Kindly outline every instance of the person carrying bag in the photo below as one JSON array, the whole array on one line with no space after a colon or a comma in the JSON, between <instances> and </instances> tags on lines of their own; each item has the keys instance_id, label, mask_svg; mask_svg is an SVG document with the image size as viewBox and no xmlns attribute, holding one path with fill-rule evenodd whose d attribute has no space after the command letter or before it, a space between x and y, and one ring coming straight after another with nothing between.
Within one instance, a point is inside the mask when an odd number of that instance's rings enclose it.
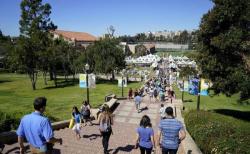
<instances>
[{"instance_id":1,"label":"person carrying bag","mask_svg":"<svg viewBox=\"0 0 250 154\"><path fill-rule=\"evenodd\" d=\"M113 135L112 127L111 125L113 124L113 120L110 112L109 106L106 104L105 103L102 109L102 113L99 116L98 123L99 121L99 129L102 136L102 143L104 150L104 154L107 154L108 152L109 139L111 135L112 133Z\"/></svg>"}]
</instances>

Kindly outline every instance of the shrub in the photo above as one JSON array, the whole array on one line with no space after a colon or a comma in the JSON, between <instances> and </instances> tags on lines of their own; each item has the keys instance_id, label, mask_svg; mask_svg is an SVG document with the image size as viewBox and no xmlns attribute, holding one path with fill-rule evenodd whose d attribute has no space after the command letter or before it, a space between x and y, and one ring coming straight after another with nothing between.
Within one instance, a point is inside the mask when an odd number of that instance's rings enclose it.
<instances>
[{"instance_id":1,"label":"shrub","mask_svg":"<svg viewBox=\"0 0 250 154\"><path fill-rule=\"evenodd\" d=\"M189 111L185 116L185 121L187 129L194 139L200 148L203 153L207 154L234 153L239 153L244 154L250 152L249 148L250 138L250 129L249 122L242 121L234 118L222 115L215 113L203 111Z\"/></svg>"},{"instance_id":2,"label":"shrub","mask_svg":"<svg viewBox=\"0 0 250 154\"><path fill-rule=\"evenodd\" d=\"M11 114L10 114L0 111L0 133L3 132L9 131L12 130L16 130L18 127L20 123L21 118L25 115L29 113L30 112L18 112ZM58 121L58 117L57 119L49 114L44 115L49 118L51 122L53 122Z\"/></svg>"},{"instance_id":3,"label":"shrub","mask_svg":"<svg viewBox=\"0 0 250 154\"><path fill-rule=\"evenodd\" d=\"M11 126L12 120L11 121L10 116L2 112L0 112L0 132L3 132L7 130L7 131L11 130Z\"/></svg>"}]
</instances>

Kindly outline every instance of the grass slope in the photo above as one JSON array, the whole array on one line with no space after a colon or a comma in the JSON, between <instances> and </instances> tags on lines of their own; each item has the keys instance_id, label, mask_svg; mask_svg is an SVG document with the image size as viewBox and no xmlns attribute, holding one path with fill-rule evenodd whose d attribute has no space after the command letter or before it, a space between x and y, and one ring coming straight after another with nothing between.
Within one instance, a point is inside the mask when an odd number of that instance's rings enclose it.
<instances>
[{"instance_id":1,"label":"grass slope","mask_svg":"<svg viewBox=\"0 0 250 154\"><path fill-rule=\"evenodd\" d=\"M47 105L46 112L50 115L61 120L70 118L71 109L75 105L78 107L80 107L82 100L86 98L86 89L80 89L77 83L76 84L58 88L54 88L53 82L49 82L47 86L44 85L42 77L38 76L37 86L37 90L33 91L31 88L31 84L29 79L27 75L13 74L5 74L1 73L0 76L0 111L3 111L9 113L23 112L24 113L33 111L33 106L32 104L35 97L41 96L45 96L47 99ZM117 81L112 82L106 81L102 81L97 84L95 89L90 89L90 102L93 107L97 107L101 105L104 101L104 96L110 93L114 93L118 96L121 96L121 88L117 86ZM124 88L124 95L127 95L128 88L139 88L142 84L138 82L136 83L129 83L128 87Z\"/></svg>"},{"instance_id":2,"label":"grass slope","mask_svg":"<svg viewBox=\"0 0 250 154\"><path fill-rule=\"evenodd\" d=\"M201 96L200 101L200 109L206 110L225 109L231 110L246 111L250 111L250 104L248 103L241 104L236 101L239 99L239 95L237 94L234 95L230 97L226 97L225 95L221 94L220 95L216 95L211 97L209 96ZM187 92L184 92L184 105L187 110L189 110L196 109L197 105L197 96L191 95ZM182 93L176 86L174 86L175 94L176 92L176 97L179 99L181 99ZM249 103L249 100L248 101Z\"/></svg>"},{"instance_id":3,"label":"grass slope","mask_svg":"<svg viewBox=\"0 0 250 154\"><path fill-rule=\"evenodd\" d=\"M200 107L201 111L197 112L196 110L197 104L197 96L189 95L186 91L184 94L184 103L185 109L184 114L186 126L189 132L192 136L204 154L217 153L243 153L241 154L249 153L249 142L250 140L249 136L250 132L250 109L249 100L242 104L238 103L239 95L237 94L230 97L221 94L212 97L208 96L201 96L200 103ZM174 86L177 98L181 100L181 94L182 94L176 86Z\"/></svg>"}]
</instances>

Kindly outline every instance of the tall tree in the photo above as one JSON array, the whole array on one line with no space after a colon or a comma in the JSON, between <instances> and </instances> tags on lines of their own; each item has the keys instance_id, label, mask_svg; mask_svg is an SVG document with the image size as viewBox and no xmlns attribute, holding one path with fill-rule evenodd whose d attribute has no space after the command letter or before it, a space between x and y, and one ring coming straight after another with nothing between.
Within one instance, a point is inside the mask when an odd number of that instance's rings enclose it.
<instances>
[{"instance_id":1,"label":"tall tree","mask_svg":"<svg viewBox=\"0 0 250 154\"><path fill-rule=\"evenodd\" d=\"M54 40L53 40L48 49L49 55L50 55L48 60L49 62L49 68L50 68L53 75L53 77L54 83L57 88L58 85L57 80L57 76L59 72L62 72L64 76L66 81L67 81L67 77L68 75L71 71L70 69L71 49L70 45L60 37Z\"/></svg>"},{"instance_id":2,"label":"tall tree","mask_svg":"<svg viewBox=\"0 0 250 154\"><path fill-rule=\"evenodd\" d=\"M128 45L125 45L125 56L131 56L132 55L132 51L131 53L130 49Z\"/></svg>"},{"instance_id":3,"label":"tall tree","mask_svg":"<svg viewBox=\"0 0 250 154\"><path fill-rule=\"evenodd\" d=\"M208 13L204 15L201 21L200 28L198 33L199 53L197 60L198 63L202 69L203 75L209 78L213 83L213 87L216 93L222 92L229 96L237 92L241 92L241 99L248 99L250 96L250 30L250 0L213 0L215 6Z\"/></svg>"},{"instance_id":4,"label":"tall tree","mask_svg":"<svg viewBox=\"0 0 250 154\"><path fill-rule=\"evenodd\" d=\"M150 32L147 39L149 40L147 41L155 41L155 37L152 32Z\"/></svg>"},{"instance_id":5,"label":"tall tree","mask_svg":"<svg viewBox=\"0 0 250 154\"><path fill-rule=\"evenodd\" d=\"M48 44L49 38L49 32L50 30L54 30L56 28L50 19L51 10L51 6L47 3L46 4L42 4L42 0L22 0L21 5L20 3L21 11L21 18L19 22L20 26L20 41L19 41L21 49L19 53L19 59L20 63L25 69L25 70L28 74L31 81L33 90L37 89L36 88L36 83L38 70L39 66L42 62L42 52L46 52L46 48Z\"/></svg>"},{"instance_id":6,"label":"tall tree","mask_svg":"<svg viewBox=\"0 0 250 154\"><path fill-rule=\"evenodd\" d=\"M87 49L87 60L90 65L90 70L94 71L98 73L112 74L113 79L114 77L114 72L116 69L121 70L124 68L125 68L125 55L122 49L114 39L103 39L98 41L97 41L92 45L90 45Z\"/></svg>"},{"instance_id":7,"label":"tall tree","mask_svg":"<svg viewBox=\"0 0 250 154\"><path fill-rule=\"evenodd\" d=\"M11 39L12 38L8 36L4 36L1 31L0 29L0 68L5 68L6 70L7 66L8 55L10 55L10 53L13 49L14 45Z\"/></svg>"},{"instance_id":8,"label":"tall tree","mask_svg":"<svg viewBox=\"0 0 250 154\"><path fill-rule=\"evenodd\" d=\"M191 38L188 32L186 31L188 30L185 30L181 32L179 38L179 43L182 44L187 44L190 39L191 41Z\"/></svg>"},{"instance_id":9,"label":"tall tree","mask_svg":"<svg viewBox=\"0 0 250 154\"><path fill-rule=\"evenodd\" d=\"M184 80L188 80L189 76L196 76L198 72L197 71L195 68L188 66L184 66L186 67L181 68L180 72L179 77L182 78L182 87L183 85L182 90L182 101L184 101Z\"/></svg>"},{"instance_id":10,"label":"tall tree","mask_svg":"<svg viewBox=\"0 0 250 154\"><path fill-rule=\"evenodd\" d=\"M135 56L140 57L138 56L143 56L147 54L147 48L142 44L138 44L140 45L136 45L135 48Z\"/></svg>"},{"instance_id":11,"label":"tall tree","mask_svg":"<svg viewBox=\"0 0 250 154\"><path fill-rule=\"evenodd\" d=\"M109 36L112 37L114 36L115 29L114 26L110 25L107 29Z\"/></svg>"},{"instance_id":12,"label":"tall tree","mask_svg":"<svg viewBox=\"0 0 250 154\"><path fill-rule=\"evenodd\" d=\"M135 37L137 41L137 42L141 42L146 41L147 35L146 37L145 33L139 33L135 35Z\"/></svg>"}]
</instances>

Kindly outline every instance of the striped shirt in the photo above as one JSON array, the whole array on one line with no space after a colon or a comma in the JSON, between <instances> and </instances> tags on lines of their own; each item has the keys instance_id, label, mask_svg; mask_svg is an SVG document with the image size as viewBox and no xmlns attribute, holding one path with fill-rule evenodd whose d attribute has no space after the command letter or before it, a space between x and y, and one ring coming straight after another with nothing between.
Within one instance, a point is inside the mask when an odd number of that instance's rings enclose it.
<instances>
[{"instance_id":1,"label":"striped shirt","mask_svg":"<svg viewBox=\"0 0 250 154\"><path fill-rule=\"evenodd\" d=\"M184 129L182 123L174 118L172 119L167 118L160 121L159 128L162 133L162 139L161 143L164 148L171 149L178 149L179 143L179 131L183 129Z\"/></svg>"}]
</instances>

